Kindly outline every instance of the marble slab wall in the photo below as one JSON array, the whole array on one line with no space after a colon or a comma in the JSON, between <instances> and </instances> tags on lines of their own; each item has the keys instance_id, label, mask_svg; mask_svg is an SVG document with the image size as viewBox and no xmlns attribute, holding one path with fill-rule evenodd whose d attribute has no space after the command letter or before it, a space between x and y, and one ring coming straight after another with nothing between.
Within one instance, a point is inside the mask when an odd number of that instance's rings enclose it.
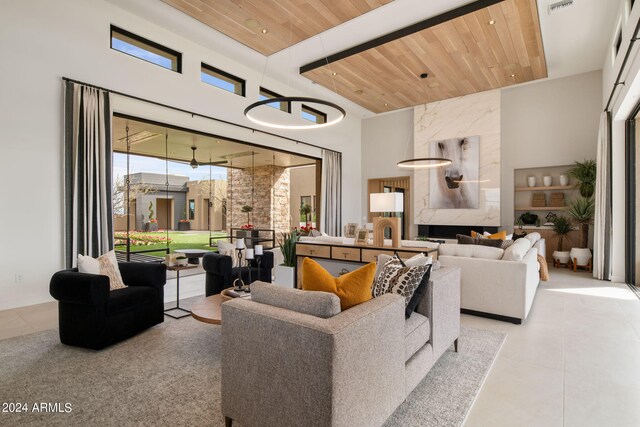
<instances>
[{"instance_id":1,"label":"marble slab wall","mask_svg":"<svg viewBox=\"0 0 640 427\"><path fill-rule=\"evenodd\" d=\"M501 107L501 97L499 89L417 106L414 110L414 158L430 157L432 143L448 139L480 136L479 205L477 209L429 209L430 169L416 169L413 182L414 200L414 220L416 224L453 225L472 225L500 226L500 192L501 184L500 157L501 137L500 133Z\"/></svg>"}]
</instances>

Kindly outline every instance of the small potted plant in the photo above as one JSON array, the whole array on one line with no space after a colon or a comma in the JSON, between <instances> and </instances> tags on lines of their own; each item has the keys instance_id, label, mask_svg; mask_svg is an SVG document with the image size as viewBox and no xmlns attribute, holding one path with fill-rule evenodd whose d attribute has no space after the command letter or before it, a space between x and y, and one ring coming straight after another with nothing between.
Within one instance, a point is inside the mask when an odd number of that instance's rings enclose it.
<instances>
[{"instance_id":1,"label":"small potted plant","mask_svg":"<svg viewBox=\"0 0 640 427\"><path fill-rule=\"evenodd\" d=\"M563 251L563 244L565 236L571 231L573 230L573 226L572 222L569 218L562 216L558 216L553 219L553 224L552 229L554 233L558 236L558 243L557 250L553 252L553 256L556 266L563 265L568 265L570 258L570 251Z\"/></svg>"},{"instance_id":2,"label":"small potted plant","mask_svg":"<svg viewBox=\"0 0 640 427\"><path fill-rule=\"evenodd\" d=\"M307 226L309 226L309 217L312 211L311 207L307 204L303 204L300 209L299 211L301 216L304 216L304 219Z\"/></svg>"},{"instance_id":3,"label":"small potted plant","mask_svg":"<svg viewBox=\"0 0 640 427\"><path fill-rule=\"evenodd\" d=\"M582 162L575 162L573 166L567 171L567 175L574 178L578 181L576 186L578 187L580 194L583 198L591 198L595 191L595 186L597 170L596 162L593 160L585 160Z\"/></svg>"},{"instance_id":4,"label":"small potted plant","mask_svg":"<svg viewBox=\"0 0 640 427\"><path fill-rule=\"evenodd\" d=\"M284 259L283 263L274 267L275 283L276 284L282 285L293 288L295 283L295 276L294 278L296 259L296 243L298 240L298 235L296 231L289 233L283 233L281 238L278 243Z\"/></svg>"},{"instance_id":5,"label":"small potted plant","mask_svg":"<svg viewBox=\"0 0 640 427\"><path fill-rule=\"evenodd\" d=\"M182 215L182 219L179 220L178 226L178 230L181 231L186 231L190 230L190 223L188 219L187 218L187 211L186 206L185 208Z\"/></svg>"},{"instance_id":6,"label":"small potted plant","mask_svg":"<svg viewBox=\"0 0 640 427\"><path fill-rule=\"evenodd\" d=\"M149 212L148 217L149 221L145 224L145 231L154 232L154 231L158 231L158 225L157 220L155 217L155 213L153 207L153 202L150 201L148 209Z\"/></svg>"}]
</instances>

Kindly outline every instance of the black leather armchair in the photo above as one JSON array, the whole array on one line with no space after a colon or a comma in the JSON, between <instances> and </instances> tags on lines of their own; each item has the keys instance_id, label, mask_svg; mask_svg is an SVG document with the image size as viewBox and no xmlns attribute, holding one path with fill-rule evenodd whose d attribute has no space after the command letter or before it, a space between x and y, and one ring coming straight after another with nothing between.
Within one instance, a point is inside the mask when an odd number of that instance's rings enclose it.
<instances>
[{"instance_id":1,"label":"black leather armchair","mask_svg":"<svg viewBox=\"0 0 640 427\"><path fill-rule=\"evenodd\" d=\"M50 293L59 303L59 330L61 343L97 350L130 337L152 326L164 321L164 286L166 282L166 268L164 264L156 263L119 263L119 268L126 288L110 291L108 276L79 273L77 269L64 270L54 274L50 282Z\"/></svg>"},{"instance_id":2,"label":"black leather armchair","mask_svg":"<svg viewBox=\"0 0 640 427\"><path fill-rule=\"evenodd\" d=\"M232 267L232 257L212 252L204 254L202 263L205 274L206 288L205 290L206 296L217 294L223 290L232 286L234 280L238 278L241 270L243 279L247 284L249 281L249 270L246 266L241 269L236 267ZM272 279L272 270L274 262L274 255L272 251L266 250L263 253L259 270L256 259L251 261L251 282L258 280L271 283Z\"/></svg>"}]
</instances>

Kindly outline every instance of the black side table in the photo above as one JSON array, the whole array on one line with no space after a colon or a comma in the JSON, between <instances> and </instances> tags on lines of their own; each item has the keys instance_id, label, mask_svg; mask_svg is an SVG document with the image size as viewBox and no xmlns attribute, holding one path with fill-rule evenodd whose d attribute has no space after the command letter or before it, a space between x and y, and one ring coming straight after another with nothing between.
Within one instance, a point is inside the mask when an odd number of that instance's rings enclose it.
<instances>
[{"instance_id":1,"label":"black side table","mask_svg":"<svg viewBox=\"0 0 640 427\"><path fill-rule=\"evenodd\" d=\"M198 268L194 265L187 265L185 266L167 266L167 271L176 271L176 279L177 295L176 306L172 308L166 309L164 310L164 314L175 319L178 319L192 315L190 311L179 306L180 298L179 294L180 278L180 271L189 269ZM176 310L183 313L175 315L170 312Z\"/></svg>"}]
</instances>

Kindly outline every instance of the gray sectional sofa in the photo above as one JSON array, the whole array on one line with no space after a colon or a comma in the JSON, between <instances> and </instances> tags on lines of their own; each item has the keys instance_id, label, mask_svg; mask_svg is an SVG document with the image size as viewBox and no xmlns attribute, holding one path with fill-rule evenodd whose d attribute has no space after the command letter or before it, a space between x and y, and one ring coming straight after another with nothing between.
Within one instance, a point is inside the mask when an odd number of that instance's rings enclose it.
<instances>
[{"instance_id":1,"label":"gray sectional sofa","mask_svg":"<svg viewBox=\"0 0 640 427\"><path fill-rule=\"evenodd\" d=\"M441 355L455 343L456 350L460 329L460 268L450 267L433 270L427 293L410 318L405 320L405 299L399 295L387 294L341 312L339 298L331 293L303 291L266 284L253 284L252 300L238 299L222 304L222 410L228 427L235 419L243 426L285 426L302 425L325 426L380 426L404 400L425 376Z\"/></svg>"}]
</instances>

